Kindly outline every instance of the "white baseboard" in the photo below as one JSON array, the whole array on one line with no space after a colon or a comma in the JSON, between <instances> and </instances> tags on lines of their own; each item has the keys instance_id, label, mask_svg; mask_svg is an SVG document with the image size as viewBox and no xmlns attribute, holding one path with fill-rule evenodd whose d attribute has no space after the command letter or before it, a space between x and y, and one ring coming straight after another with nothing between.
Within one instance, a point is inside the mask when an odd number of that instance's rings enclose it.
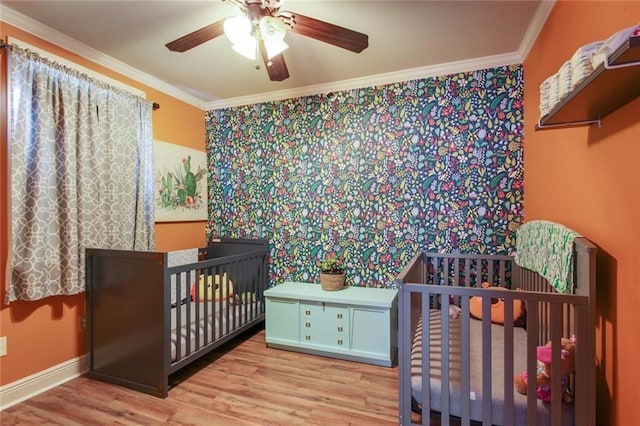
<instances>
[{"instance_id":1,"label":"white baseboard","mask_svg":"<svg viewBox=\"0 0 640 426\"><path fill-rule=\"evenodd\" d=\"M80 376L88 371L87 356L83 355L79 357L62 363L32 375L0 387L0 411L4 410L12 406Z\"/></svg>"}]
</instances>

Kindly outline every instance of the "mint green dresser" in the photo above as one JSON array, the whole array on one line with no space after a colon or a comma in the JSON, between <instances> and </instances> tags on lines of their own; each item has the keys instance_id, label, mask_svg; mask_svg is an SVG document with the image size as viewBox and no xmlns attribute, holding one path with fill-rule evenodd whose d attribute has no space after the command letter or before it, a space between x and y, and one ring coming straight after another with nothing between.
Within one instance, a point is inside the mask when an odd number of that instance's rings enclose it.
<instances>
[{"instance_id":1,"label":"mint green dresser","mask_svg":"<svg viewBox=\"0 0 640 426\"><path fill-rule=\"evenodd\" d=\"M397 353L397 290L359 287L350 287L337 291L324 291L319 284L286 282L264 291L266 302L266 341L269 347L289 350L387 366L393 366Z\"/></svg>"}]
</instances>

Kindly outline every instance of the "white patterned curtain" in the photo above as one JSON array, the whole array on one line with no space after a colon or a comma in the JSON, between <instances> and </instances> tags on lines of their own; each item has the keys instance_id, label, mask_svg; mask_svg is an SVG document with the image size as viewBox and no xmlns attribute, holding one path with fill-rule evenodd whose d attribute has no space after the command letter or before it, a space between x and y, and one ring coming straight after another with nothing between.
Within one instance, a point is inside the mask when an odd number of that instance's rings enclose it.
<instances>
[{"instance_id":1,"label":"white patterned curtain","mask_svg":"<svg viewBox=\"0 0 640 426\"><path fill-rule=\"evenodd\" d=\"M84 250L89 247L140 250L154 250L153 156L152 147L151 103L142 98L111 86L16 46L11 46L9 77L9 117L11 232L6 303L17 300L37 300L56 295L72 295L84 291Z\"/></svg>"}]
</instances>

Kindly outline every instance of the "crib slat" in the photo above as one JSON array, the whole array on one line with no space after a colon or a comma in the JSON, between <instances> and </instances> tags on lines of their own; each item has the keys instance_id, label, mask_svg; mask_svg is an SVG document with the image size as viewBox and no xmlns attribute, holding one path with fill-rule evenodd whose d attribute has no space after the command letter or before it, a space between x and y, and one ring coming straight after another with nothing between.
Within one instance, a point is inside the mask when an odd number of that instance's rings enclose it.
<instances>
[{"instance_id":1,"label":"crib slat","mask_svg":"<svg viewBox=\"0 0 640 426\"><path fill-rule=\"evenodd\" d=\"M441 296L441 350L441 413L444 413L441 419L442 425L449 425L450 401L450 341L449 310L449 298L446 294Z\"/></svg>"},{"instance_id":2,"label":"crib slat","mask_svg":"<svg viewBox=\"0 0 640 426\"><path fill-rule=\"evenodd\" d=\"M443 281L440 285L450 285L450 265L451 259L447 258L443 258Z\"/></svg>"},{"instance_id":3,"label":"crib slat","mask_svg":"<svg viewBox=\"0 0 640 426\"><path fill-rule=\"evenodd\" d=\"M504 374L504 411L503 416L505 425L513 425L514 421L514 384L512 376L507 373L514 371L514 361L513 356L504 356L504 364L503 371L508 374ZM504 304L504 313L505 321L503 329L504 333L504 348L507 353L506 348L514 348L513 321L513 304L509 301Z\"/></svg>"},{"instance_id":4,"label":"crib slat","mask_svg":"<svg viewBox=\"0 0 640 426\"><path fill-rule=\"evenodd\" d=\"M460 259L456 257L454 260L454 268L453 281L452 285L460 285Z\"/></svg>"},{"instance_id":5,"label":"crib slat","mask_svg":"<svg viewBox=\"0 0 640 426\"><path fill-rule=\"evenodd\" d=\"M470 298L467 296L463 296L461 305L462 313L461 319L462 323L461 350L462 348L462 382L461 415L462 424L470 424L470 400L471 396L470 383L470 317L469 302Z\"/></svg>"},{"instance_id":6,"label":"crib slat","mask_svg":"<svg viewBox=\"0 0 640 426\"><path fill-rule=\"evenodd\" d=\"M494 261L492 260L487 260L487 277L486 281L493 284L494 285L502 285L502 283L495 283L494 272Z\"/></svg>"},{"instance_id":7,"label":"crib slat","mask_svg":"<svg viewBox=\"0 0 640 426\"><path fill-rule=\"evenodd\" d=\"M435 256L431 258L432 262L432 267L434 272L432 276L434 280L430 283L436 285L441 285L440 281L439 272L442 269L439 267L440 263L439 257Z\"/></svg>"},{"instance_id":8,"label":"crib slat","mask_svg":"<svg viewBox=\"0 0 640 426\"><path fill-rule=\"evenodd\" d=\"M232 302L233 302L230 289L231 285L229 282L231 277L235 277L235 284L237 289L238 284L244 284L244 279L243 275L242 270L238 268L239 264L238 262L234 262L230 265L227 279L223 281L223 296L225 293L228 297L222 297L222 304L225 308L230 317L231 322L229 326L231 330L235 330L237 326L237 322L239 319L237 315L231 315L230 310L235 309L235 307Z\"/></svg>"},{"instance_id":9,"label":"crib slat","mask_svg":"<svg viewBox=\"0 0 640 426\"><path fill-rule=\"evenodd\" d=\"M178 303L176 310L176 360L180 360L182 353L182 340L179 332L182 328L182 318L180 305L178 300L175 302ZM187 318L189 318L190 312L190 303L187 303L186 306ZM181 274L177 274L177 288L180 289L180 278ZM170 283L170 280L165 281Z\"/></svg>"},{"instance_id":10,"label":"crib slat","mask_svg":"<svg viewBox=\"0 0 640 426\"><path fill-rule=\"evenodd\" d=\"M575 425L586 425L595 423L591 409L588 404L590 392L594 392L595 382L590 381L588 376L593 368L589 364L589 342L582 341L591 337L590 332L593 333L593 330L589 330L589 312L587 306L576 306L575 309L577 332L578 336L585 337L576 341L576 352L575 364L576 372L584 372L582 375L577 373L575 379L575 387L574 404L576 404L575 411Z\"/></svg>"},{"instance_id":11,"label":"crib slat","mask_svg":"<svg viewBox=\"0 0 640 426\"><path fill-rule=\"evenodd\" d=\"M562 388L560 378L562 377L561 364L561 355L562 321L561 317L562 313L562 305L558 303L551 303L550 308L552 355L551 378L553 378L551 385L552 400L551 409L552 425L560 425L562 420Z\"/></svg>"},{"instance_id":12,"label":"crib slat","mask_svg":"<svg viewBox=\"0 0 640 426\"><path fill-rule=\"evenodd\" d=\"M400 319L398 355L399 365L408 366L410 367L400 369L399 397L400 411L400 424L406 424L411 422L411 350L413 331L411 325L411 316L412 312L411 305L411 292L405 291L399 282L399 311Z\"/></svg>"},{"instance_id":13,"label":"crib slat","mask_svg":"<svg viewBox=\"0 0 640 426\"><path fill-rule=\"evenodd\" d=\"M465 257L465 272L463 285L466 287L470 287L471 285L471 275L470 277L471 271L471 259L467 257L466 259Z\"/></svg>"},{"instance_id":14,"label":"crib slat","mask_svg":"<svg viewBox=\"0 0 640 426\"><path fill-rule=\"evenodd\" d=\"M492 395L492 386L491 365L492 355L491 316L491 297L483 296L482 301L482 382L483 401L482 399L482 412L483 424L492 425L492 401L490 396Z\"/></svg>"},{"instance_id":15,"label":"crib slat","mask_svg":"<svg viewBox=\"0 0 640 426\"><path fill-rule=\"evenodd\" d=\"M532 380L536 377L537 364L536 359L536 348L538 343L537 334L530 326L527 330L527 351L526 349L527 358L526 367L528 378L530 378L527 383L527 424L532 425L537 425L537 407L536 384L536 380ZM533 309L527 310L527 324L538 324L539 303L536 301L528 301L529 305L533 305Z\"/></svg>"},{"instance_id":16,"label":"crib slat","mask_svg":"<svg viewBox=\"0 0 640 426\"><path fill-rule=\"evenodd\" d=\"M201 310L199 306L199 302L196 306L196 327L195 335L196 339L195 350L200 349L200 340L199 336L204 333L204 344L206 345L209 338L209 331L205 324L204 331L200 331L200 321L204 318L209 318L209 310L211 310L211 316L214 310L213 301L214 297L210 292L215 292L215 288L209 288L208 284L210 280L215 285L216 272L217 272L215 268L208 268L203 271L204 293L201 298L205 299Z\"/></svg>"},{"instance_id":17,"label":"crib slat","mask_svg":"<svg viewBox=\"0 0 640 426\"><path fill-rule=\"evenodd\" d=\"M430 350L429 343L431 339L430 309L431 301L431 293L422 293L422 304L421 308L422 316L422 367L422 401L421 401L423 417L423 424L426 424L424 419L428 419L431 408L430 401L431 397L430 386L430 381L431 371L429 359Z\"/></svg>"},{"instance_id":18,"label":"crib slat","mask_svg":"<svg viewBox=\"0 0 640 426\"><path fill-rule=\"evenodd\" d=\"M195 310L197 315L198 303L194 304L188 303L186 307L186 314L185 321L187 324L184 324L185 328L184 356L181 355L178 359L181 359L189 355L191 351L191 327L185 326L189 323L192 316L192 310ZM200 286L196 285L196 301L200 299ZM176 328L177 339L181 340L181 334L179 330L183 330L183 326L179 327L181 328ZM178 314L179 318L181 315L179 312Z\"/></svg>"}]
</instances>

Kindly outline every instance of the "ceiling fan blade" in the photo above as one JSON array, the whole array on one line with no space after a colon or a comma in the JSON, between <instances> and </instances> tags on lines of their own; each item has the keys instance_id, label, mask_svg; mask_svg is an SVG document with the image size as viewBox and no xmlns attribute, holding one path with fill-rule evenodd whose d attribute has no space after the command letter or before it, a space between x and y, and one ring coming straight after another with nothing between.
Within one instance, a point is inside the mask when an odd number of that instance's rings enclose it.
<instances>
[{"instance_id":1,"label":"ceiling fan blade","mask_svg":"<svg viewBox=\"0 0 640 426\"><path fill-rule=\"evenodd\" d=\"M322 41L354 52L359 53L363 50L368 47L368 35L342 27L313 18L298 14L294 12L282 11L277 15L284 19L285 23L291 26L291 30L296 33Z\"/></svg>"},{"instance_id":2,"label":"ceiling fan blade","mask_svg":"<svg viewBox=\"0 0 640 426\"><path fill-rule=\"evenodd\" d=\"M213 23L177 39L166 44L166 46L169 50L179 52L184 52L212 39L216 38L224 33L224 20L220 20L220 21Z\"/></svg>"},{"instance_id":3,"label":"ceiling fan blade","mask_svg":"<svg viewBox=\"0 0 640 426\"><path fill-rule=\"evenodd\" d=\"M270 79L272 81L283 81L289 77L289 72L282 53L275 56L270 59L268 57L266 49L262 40L260 40L260 52L262 57Z\"/></svg>"}]
</instances>

